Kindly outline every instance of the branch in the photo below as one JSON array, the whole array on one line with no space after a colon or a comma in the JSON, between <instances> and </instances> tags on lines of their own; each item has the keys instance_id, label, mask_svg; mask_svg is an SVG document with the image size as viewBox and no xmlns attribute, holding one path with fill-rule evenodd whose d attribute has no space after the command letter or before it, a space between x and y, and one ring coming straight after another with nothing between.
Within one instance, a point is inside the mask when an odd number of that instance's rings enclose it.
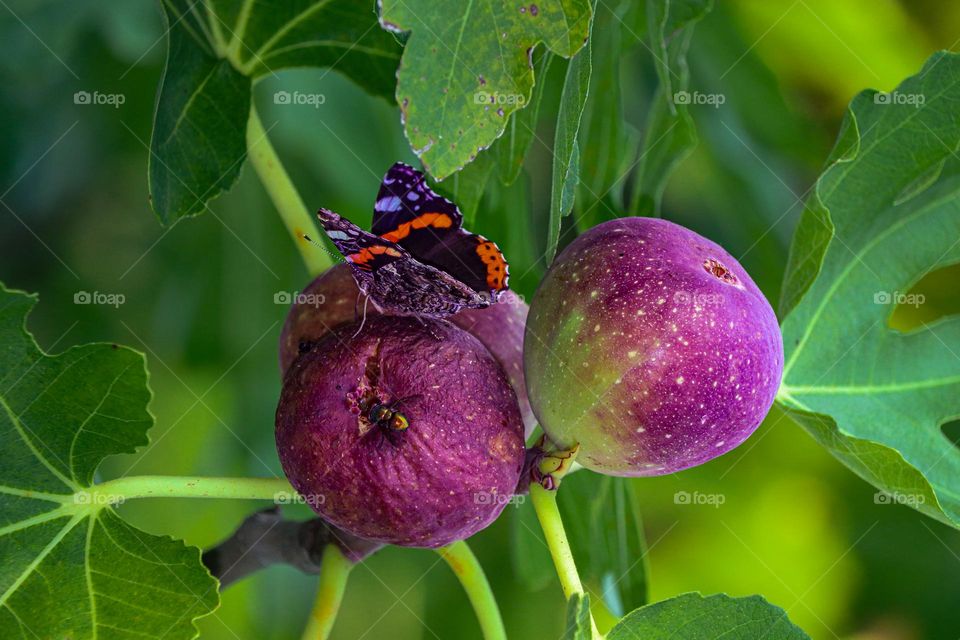
<instances>
[{"instance_id":1,"label":"branch","mask_svg":"<svg viewBox=\"0 0 960 640\"><path fill-rule=\"evenodd\" d=\"M250 515L229 538L204 552L202 556L203 562L224 587L256 571L274 564L287 564L307 574L316 574L320 572L324 550L331 543L336 545L347 559L354 563L358 562L381 548L383 544L362 539L342 531L319 518L302 521L288 520L283 517L278 506Z\"/></svg>"}]
</instances>

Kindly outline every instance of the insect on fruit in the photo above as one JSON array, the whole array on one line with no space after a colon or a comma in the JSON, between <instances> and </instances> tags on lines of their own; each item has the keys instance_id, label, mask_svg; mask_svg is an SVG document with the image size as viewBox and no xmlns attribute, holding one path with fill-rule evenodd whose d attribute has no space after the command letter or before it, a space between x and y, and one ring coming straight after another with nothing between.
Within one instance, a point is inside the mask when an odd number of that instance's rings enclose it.
<instances>
[{"instance_id":1,"label":"insect on fruit","mask_svg":"<svg viewBox=\"0 0 960 640\"><path fill-rule=\"evenodd\" d=\"M359 403L359 407L365 419L372 424L381 428L390 430L397 433L406 431L409 427L409 421L403 414L396 410L390 405L378 402L371 398L364 398Z\"/></svg>"}]
</instances>

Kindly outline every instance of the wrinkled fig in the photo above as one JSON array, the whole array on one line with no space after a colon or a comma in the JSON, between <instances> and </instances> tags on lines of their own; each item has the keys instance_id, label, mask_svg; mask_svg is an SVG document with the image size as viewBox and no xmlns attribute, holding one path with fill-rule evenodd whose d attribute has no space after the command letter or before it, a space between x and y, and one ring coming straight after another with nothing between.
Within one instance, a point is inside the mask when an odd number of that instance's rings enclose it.
<instances>
[{"instance_id":1,"label":"wrinkled fig","mask_svg":"<svg viewBox=\"0 0 960 640\"><path fill-rule=\"evenodd\" d=\"M285 372L297 356L301 345L318 340L330 330L341 324L354 321L362 317L365 307L367 319L379 314L375 306L359 291L348 264L338 264L316 278L297 296L290 309L281 334L279 349L280 370ZM524 326L529 306L511 290L500 295L500 302L483 309L464 310L448 319L478 338L489 350L506 372L517 394L527 435L532 431L536 423L527 398L522 368Z\"/></svg>"},{"instance_id":2,"label":"wrinkled fig","mask_svg":"<svg viewBox=\"0 0 960 640\"><path fill-rule=\"evenodd\" d=\"M276 440L282 467L294 487L320 516L343 530L362 538L404 546L435 547L468 537L494 521L516 489L524 457L523 428L516 397L500 365L478 339L447 321L403 317L369 316L361 332L357 322L335 328L298 357L286 374L276 416Z\"/></svg>"},{"instance_id":3,"label":"wrinkled fig","mask_svg":"<svg viewBox=\"0 0 960 640\"><path fill-rule=\"evenodd\" d=\"M783 366L783 344L777 320L768 302L737 260L716 244L683 227L664 220L634 217L605 222L577 238L552 264L532 302L525 337L525 372L531 406L548 436L560 448L581 444L577 461L587 467L610 475L643 476L666 474L703 463L735 448L755 430L770 408L779 385Z\"/></svg>"}]
</instances>

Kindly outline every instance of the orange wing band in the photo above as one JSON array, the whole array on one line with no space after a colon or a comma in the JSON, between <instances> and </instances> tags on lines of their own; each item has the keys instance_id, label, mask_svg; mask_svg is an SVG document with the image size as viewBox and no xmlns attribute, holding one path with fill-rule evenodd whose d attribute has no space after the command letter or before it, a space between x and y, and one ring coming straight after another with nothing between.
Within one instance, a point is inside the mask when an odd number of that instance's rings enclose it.
<instances>
[{"instance_id":1,"label":"orange wing band","mask_svg":"<svg viewBox=\"0 0 960 640\"><path fill-rule=\"evenodd\" d=\"M361 251L347 256L347 260L361 268L370 269L369 263L373 261L377 255L384 254L395 257L401 257L401 254L395 248L379 245L363 248Z\"/></svg>"},{"instance_id":2,"label":"orange wing band","mask_svg":"<svg viewBox=\"0 0 960 640\"><path fill-rule=\"evenodd\" d=\"M450 228L453 224L453 220L448 214L432 212L430 213L425 213L407 222L402 223L397 229L388 233L382 235L381 237L389 241L396 243L405 238L414 230L431 227L438 228Z\"/></svg>"}]
</instances>

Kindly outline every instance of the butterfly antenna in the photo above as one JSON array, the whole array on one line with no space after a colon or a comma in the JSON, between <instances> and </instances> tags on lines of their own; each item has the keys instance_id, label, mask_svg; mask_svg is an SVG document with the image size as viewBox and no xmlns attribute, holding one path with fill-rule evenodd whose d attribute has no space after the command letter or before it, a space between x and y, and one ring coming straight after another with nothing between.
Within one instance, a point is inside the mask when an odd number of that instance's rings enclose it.
<instances>
[{"instance_id":1,"label":"butterfly antenna","mask_svg":"<svg viewBox=\"0 0 960 640\"><path fill-rule=\"evenodd\" d=\"M319 242L315 240L306 234L301 232L300 235L304 240L318 248L322 251L333 257L336 260L340 262L346 262L342 255L329 250Z\"/></svg>"}]
</instances>

